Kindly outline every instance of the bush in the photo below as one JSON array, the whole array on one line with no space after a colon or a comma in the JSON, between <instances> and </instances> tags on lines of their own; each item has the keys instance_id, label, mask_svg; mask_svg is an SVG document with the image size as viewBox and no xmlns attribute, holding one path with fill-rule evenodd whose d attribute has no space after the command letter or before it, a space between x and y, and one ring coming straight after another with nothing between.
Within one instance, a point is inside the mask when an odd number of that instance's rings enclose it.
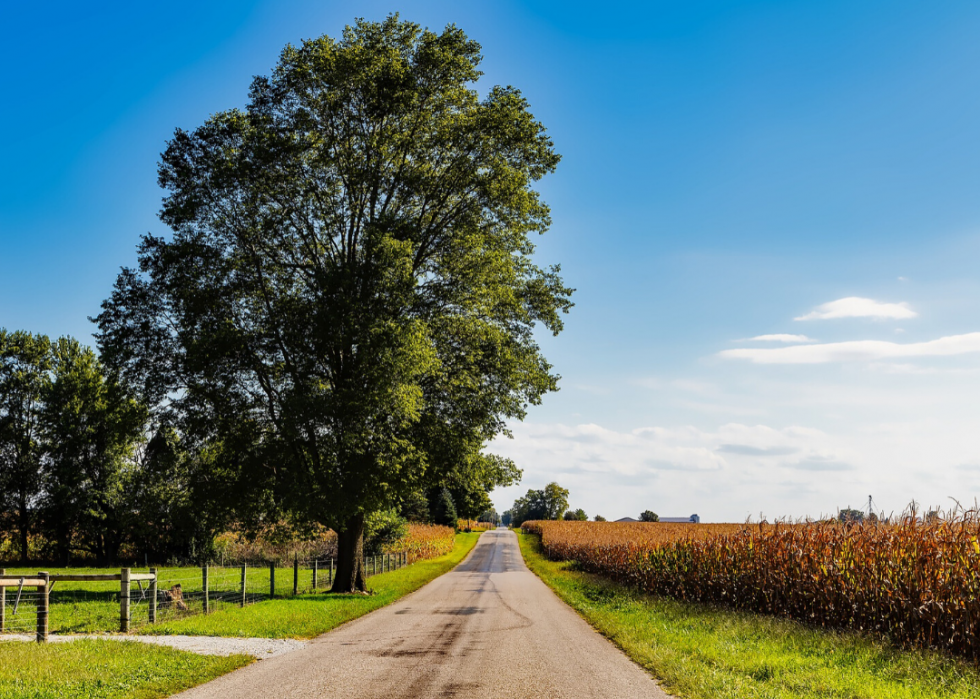
<instances>
[{"instance_id":1,"label":"bush","mask_svg":"<svg viewBox=\"0 0 980 699\"><path fill-rule=\"evenodd\" d=\"M372 513L365 518L364 547L364 556L371 556L379 555L408 534L408 523L406 519L400 516L395 509Z\"/></svg>"},{"instance_id":2,"label":"bush","mask_svg":"<svg viewBox=\"0 0 980 699\"><path fill-rule=\"evenodd\" d=\"M436 495L434 506L432 509L434 523L438 525L449 526L455 529L458 523L458 518L456 509L449 488L443 487Z\"/></svg>"}]
</instances>

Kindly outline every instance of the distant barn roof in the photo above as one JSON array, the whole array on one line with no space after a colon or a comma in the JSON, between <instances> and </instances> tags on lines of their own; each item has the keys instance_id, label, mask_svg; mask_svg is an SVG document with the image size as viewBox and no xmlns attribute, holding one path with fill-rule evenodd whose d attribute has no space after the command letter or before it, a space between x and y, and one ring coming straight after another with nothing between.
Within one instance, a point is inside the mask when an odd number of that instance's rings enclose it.
<instances>
[{"instance_id":1,"label":"distant barn roof","mask_svg":"<svg viewBox=\"0 0 980 699\"><path fill-rule=\"evenodd\" d=\"M636 522L639 521L635 519L630 517L625 517L614 521L619 522Z\"/></svg>"}]
</instances>

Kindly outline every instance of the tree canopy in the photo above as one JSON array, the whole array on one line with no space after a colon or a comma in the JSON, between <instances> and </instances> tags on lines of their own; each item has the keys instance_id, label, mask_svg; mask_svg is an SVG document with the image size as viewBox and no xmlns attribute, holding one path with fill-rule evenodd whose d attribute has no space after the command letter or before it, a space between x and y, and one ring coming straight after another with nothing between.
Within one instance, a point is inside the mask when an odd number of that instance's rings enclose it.
<instances>
[{"instance_id":1,"label":"tree canopy","mask_svg":"<svg viewBox=\"0 0 980 699\"><path fill-rule=\"evenodd\" d=\"M523 497L517 499L509 512L510 522L513 526L520 526L524 521L539 520L558 520L568 509L568 499L569 491L553 481L543 489L539 490L530 489Z\"/></svg>"},{"instance_id":2,"label":"tree canopy","mask_svg":"<svg viewBox=\"0 0 980 699\"><path fill-rule=\"evenodd\" d=\"M137 269L124 269L97 319L103 359L178 427L186 447L206 455L230 503L244 497L238 519L285 511L338 530L340 558L335 590L364 589L361 552L364 517L431 487L512 483L519 474L513 464L498 459L489 466L483 447L558 383L533 336L538 327L557 334L572 302L557 269L537 266L530 235L547 230L551 215L533 185L559 163L551 141L517 89L496 86L478 95L480 46L453 25L438 34L393 16L380 23L358 21L337 40L326 36L285 48L271 76L255 78L246 109L220 112L194 131L177 130L161 159L158 181L167 192L160 217L173 235L143 237Z\"/></svg>"},{"instance_id":3,"label":"tree canopy","mask_svg":"<svg viewBox=\"0 0 980 699\"><path fill-rule=\"evenodd\" d=\"M42 461L44 452L43 423L42 415L45 396L51 384L50 372L52 364L50 340L45 336L20 331L12 332L0 328L0 512L9 513L18 532L19 546L22 562L28 559L28 539L35 524L37 503L43 489Z\"/></svg>"},{"instance_id":4,"label":"tree canopy","mask_svg":"<svg viewBox=\"0 0 980 699\"><path fill-rule=\"evenodd\" d=\"M93 351L67 336L52 342L46 336L0 329L0 522L5 530L17 530L17 547L22 563L32 555L31 536L45 543L34 547L33 553L67 564L75 553L87 554L103 565L116 558L122 541L132 536L138 505L132 496L141 480L135 456L144 439L146 410L109 377Z\"/></svg>"}]
</instances>

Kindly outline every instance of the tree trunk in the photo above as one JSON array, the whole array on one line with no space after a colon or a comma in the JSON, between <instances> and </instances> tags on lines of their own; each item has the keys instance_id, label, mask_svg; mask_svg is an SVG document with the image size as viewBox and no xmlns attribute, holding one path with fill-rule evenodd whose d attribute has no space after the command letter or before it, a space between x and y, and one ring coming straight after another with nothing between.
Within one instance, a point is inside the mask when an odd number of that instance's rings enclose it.
<instances>
[{"instance_id":1,"label":"tree trunk","mask_svg":"<svg viewBox=\"0 0 980 699\"><path fill-rule=\"evenodd\" d=\"M338 540L337 544L338 548L337 568L331 592L338 593L367 592L364 571L363 539L364 529L364 514L359 514L347 520L344 531L337 531Z\"/></svg>"}]
</instances>

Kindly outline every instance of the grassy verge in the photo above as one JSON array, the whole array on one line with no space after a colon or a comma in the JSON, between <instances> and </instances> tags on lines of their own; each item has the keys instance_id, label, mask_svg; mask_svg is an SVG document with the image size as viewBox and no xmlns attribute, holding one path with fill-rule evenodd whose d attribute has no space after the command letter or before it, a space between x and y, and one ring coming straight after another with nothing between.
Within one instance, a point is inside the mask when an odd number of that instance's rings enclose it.
<instances>
[{"instance_id":1,"label":"grassy verge","mask_svg":"<svg viewBox=\"0 0 980 699\"><path fill-rule=\"evenodd\" d=\"M208 615L194 616L141 628L140 633L262 637L273 638L311 638L376 609L385 606L414 591L456 566L475 546L480 533L462 533L457 535L455 550L447 555L415 563L399 570L374 576L368 579L368 586L374 595L341 595L309 594L261 602L244 608L230 607Z\"/></svg>"},{"instance_id":2,"label":"grassy verge","mask_svg":"<svg viewBox=\"0 0 980 699\"><path fill-rule=\"evenodd\" d=\"M625 651L633 660L650 671L671 692L686 699L769 699L845 697L849 699L964 699L980 697L980 671L966 663L935 653L899 650L857 635L808 628L794 622L647 596L607 580L575 570L573 563L548 561L541 552L538 537L518 533L526 565L591 624Z\"/></svg>"},{"instance_id":3,"label":"grassy verge","mask_svg":"<svg viewBox=\"0 0 980 699\"><path fill-rule=\"evenodd\" d=\"M203 656L168 648L135 643L112 641L85 640L62 644L42 644L10 641L0 642L0 696L8 699L105 698L147 699L166 696L210 680L252 662L253 658L241 655L226 657Z\"/></svg>"}]
</instances>

